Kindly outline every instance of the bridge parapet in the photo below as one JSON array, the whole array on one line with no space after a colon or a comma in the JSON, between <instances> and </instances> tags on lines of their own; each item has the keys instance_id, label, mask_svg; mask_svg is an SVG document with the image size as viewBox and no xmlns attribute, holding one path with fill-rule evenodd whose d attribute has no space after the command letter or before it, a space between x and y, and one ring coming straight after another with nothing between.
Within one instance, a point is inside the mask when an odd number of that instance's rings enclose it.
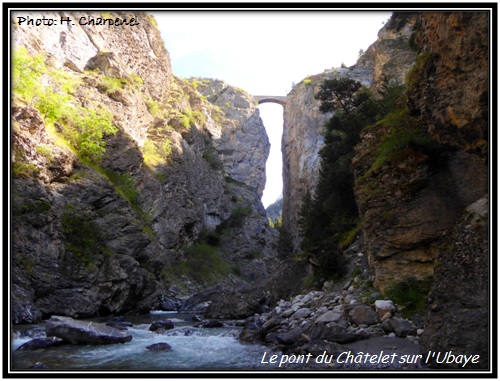
<instances>
[{"instance_id":1,"label":"bridge parapet","mask_svg":"<svg viewBox=\"0 0 500 381\"><path fill-rule=\"evenodd\" d=\"M286 105L287 97L285 96L281 96L257 95L253 95L254 99L259 103L257 104L268 103L276 103L281 105L284 106Z\"/></svg>"}]
</instances>

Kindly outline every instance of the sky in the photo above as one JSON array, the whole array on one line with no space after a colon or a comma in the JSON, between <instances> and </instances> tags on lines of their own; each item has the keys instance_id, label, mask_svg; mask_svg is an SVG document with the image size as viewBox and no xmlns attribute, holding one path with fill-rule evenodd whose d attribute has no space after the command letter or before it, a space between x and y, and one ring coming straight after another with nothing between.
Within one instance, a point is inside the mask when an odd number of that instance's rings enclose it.
<instances>
[{"instance_id":1,"label":"sky","mask_svg":"<svg viewBox=\"0 0 500 381\"><path fill-rule=\"evenodd\" d=\"M365 50L376 41L378 32L389 18L391 13L386 11L279 11L165 11L151 12L155 17L166 48L169 52L174 75L184 78L195 77L215 78L242 89L253 95L274 95L285 96L291 89L293 83L298 83L304 78L344 64L350 66L356 63L361 49ZM267 103L259 106L260 114L265 126L271 145L271 151L266 167L267 182L262 200L265 207L277 200L282 192L282 176L281 139L283 124L283 109L280 105Z\"/></svg>"}]
</instances>

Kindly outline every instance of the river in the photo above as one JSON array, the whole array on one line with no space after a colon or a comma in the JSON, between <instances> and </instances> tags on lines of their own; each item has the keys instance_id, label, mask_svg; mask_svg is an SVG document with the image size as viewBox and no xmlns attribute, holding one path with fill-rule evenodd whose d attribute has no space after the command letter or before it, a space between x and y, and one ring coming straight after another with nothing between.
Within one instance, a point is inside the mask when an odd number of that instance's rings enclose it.
<instances>
[{"instance_id":1,"label":"river","mask_svg":"<svg viewBox=\"0 0 500 381\"><path fill-rule=\"evenodd\" d=\"M133 335L132 341L123 344L105 345L65 345L30 351L15 351L18 347L32 339L22 335L29 330L44 328L45 324L13 326L13 330L21 333L20 337L13 339L11 345L12 351L11 370L29 369L35 362L41 362L50 369L59 370L207 370L241 370L270 369L270 364L262 365L261 360L264 352L271 353L270 348L261 345L241 343L238 339L241 328L227 323L223 328L193 328L192 318L193 314L163 313L136 316L127 316L125 320L135 324L127 330ZM169 318L176 326L162 334L158 334L148 330L152 322ZM168 352L155 352L147 350L148 345L166 341L173 349ZM88 320L101 322L108 321L101 318Z\"/></svg>"}]
</instances>

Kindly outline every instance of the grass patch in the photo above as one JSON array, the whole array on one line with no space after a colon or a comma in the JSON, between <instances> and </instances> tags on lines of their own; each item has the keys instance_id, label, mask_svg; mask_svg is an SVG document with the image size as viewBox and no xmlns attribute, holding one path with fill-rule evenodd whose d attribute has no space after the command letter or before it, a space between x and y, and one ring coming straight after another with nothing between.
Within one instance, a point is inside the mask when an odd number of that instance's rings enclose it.
<instances>
[{"instance_id":1,"label":"grass patch","mask_svg":"<svg viewBox=\"0 0 500 381\"><path fill-rule=\"evenodd\" d=\"M42 200L32 200L34 201L29 201L25 203L21 204L17 201L12 203L12 211L14 215L21 215L30 213L39 214L47 212L53 207L49 202Z\"/></svg>"},{"instance_id":2,"label":"grass patch","mask_svg":"<svg viewBox=\"0 0 500 381\"><path fill-rule=\"evenodd\" d=\"M101 80L101 85L104 92L109 95L112 95L118 91L123 89L129 84L127 80L123 78L103 77Z\"/></svg>"},{"instance_id":3,"label":"grass patch","mask_svg":"<svg viewBox=\"0 0 500 381\"><path fill-rule=\"evenodd\" d=\"M12 163L12 174L14 177L21 178L27 178L34 177L39 173L39 169L33 164L26 163L21 161L17 161Z\"/></svg>"},{"instance_id":4,"label":"grass patch","mask_svg":"<svg viewBox=\"0 0 500 381\"><path fill-rule=\"evenodd\" d=\"M415 63L406 75L406 80L408 89L412 89L419 83L420 77L424 71L426 71L427 67L431 61L433 57L432 53L428 52L423 52L417 55Z\"/></svg>"},{"instance_id":5,"label":"grass patch","mask_svg":"<svg viewBox=\"0 0 500 381\"><path fill-rule=\"evenodd\" d=\"M36 146L35 150L38 155L44 156L49 163L53 161L54 157L52 150L47 146L45 145L39 145L37 146Z\"/></svg>"},{"instance_id":6,"label":"grass patch","mask_svg":"<svg viewBox=\"0 0 500 381\"><path fill-rule=\"evenodd\" d=\"M114 186L116 191L120 196L126 200L132 205L137 205L138 192L135 187L135 183L133 177L128 173L123 173L121 174L112 170L103 170L104 174L107 178Z\"/></svg>"},{"instance_id":7,"label":"grass patch","mask_svg":"<svg viewBox=\"0 0 500 381\"><path fill-rule=\"evenodd\" d=\"M154 117L158 116L160 113L160 108L159 104L155 101L150 99L145 99L146 104L148 109L148 112Z\"/></svg>"},{"instance_id":8,"label":"grass patch","mask_svg":"<svg viewBox=\"0 0 500 381\"><path fill-rule=\"evenodd\" d=\"M340 235L339 242L339 247L342 251L348 248L352 243L361 229L362 227L361 222L358 222L356 226L346 232L344 232Z\"/></svg>"},{"instance_id":9,"label":"grass patch","mask_svg":"<svg viewBox=\"0 0 500 381\"><path fill-rule=\"evenodd\" d=\"M207 244L196 244L183 249L184 259L172 269L174 273L184 275L199 282L203 282L210 283L216 281L222 277L231 273L232 271L230 264L221 257L217 249Z\"/></svg>"}]
</instances>

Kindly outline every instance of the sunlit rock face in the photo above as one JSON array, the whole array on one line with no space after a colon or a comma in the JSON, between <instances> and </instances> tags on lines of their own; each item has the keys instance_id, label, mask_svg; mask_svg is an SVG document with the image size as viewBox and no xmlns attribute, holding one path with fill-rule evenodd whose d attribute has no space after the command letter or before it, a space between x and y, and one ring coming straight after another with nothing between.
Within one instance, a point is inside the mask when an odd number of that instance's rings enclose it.
<instances>
[{"instance_id":1,"label":"sunlit rock face","mask_svg":"<svg viewBox=\"0 0 500 381\"><path fill-rule=\"evenodd\" d=\"M318 178L319 164L319 158L318 153L323 143L322 131L324 122L329 119L332 115L320 113L319 108L320 102L314 99L314 95L325 80L340 77L349 77L376 91L384 75L403 82L407 71L414 64L416 52L410 48L409 40L412 32L413 18L408 24L399 30L386 26L380 30L377 41L368 48L355 65L349 68L336 68L308 77L295 86L293 90L288 94L284 114L284 129L282 141L283 165L283 206L283 220L294 238L295 247L298 248L300 240L298 226L298 214L302 200L307 191L312 193Z\"/></svg>"}]
</instances>

